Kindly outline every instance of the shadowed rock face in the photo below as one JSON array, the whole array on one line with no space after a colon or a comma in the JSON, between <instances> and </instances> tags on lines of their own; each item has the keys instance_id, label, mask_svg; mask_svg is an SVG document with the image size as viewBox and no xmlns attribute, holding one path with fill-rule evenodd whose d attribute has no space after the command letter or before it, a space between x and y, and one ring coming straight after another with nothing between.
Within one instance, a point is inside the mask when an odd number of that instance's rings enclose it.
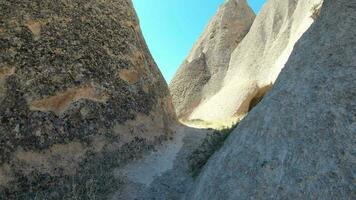
<instances>
[{"instance_id":1,"label":"shadowed rock face","mask_svg":"<svg viewBox=\"0 0 356 200\"><path fill-rule=\"evenodd\" d=\"M230 59L231 54L236 47L248 32L253 22L255 15L251 9L247 4L246 0L228 0L221 6L216 14L209 23L206 29L194 46L187 58L177 72L170 84L170 89L173 97L173 101L179 118L187 118L200 103L214 94L221 88L223 79L226 73Z\"/></svg>"},{"instance_id":2,"label":"shadowed rock face","mask_svg":"<svg viewBox=\"0 0 356 200\"><path fill-rule=\"evenodd\" d=\"M354 32L356 25L356 2L347 0L325 0L321 11L321 15L311 27L296 44L294 50L271 91L262 101L239 125L225 143L221 150L215 154L205 167L190 195L186 199L321 199L356 199L355 181L356 117L356 36Z\"/></svg>"},{"instance_id":3,"label":"shadowed rock face","mask_svg":"<svg viewBox=\"0 0 356 200\"><path fill-rule=\"evenodd\" d=\"M143 152L147 151L171 134L170 125L176 120L168 89L144 42L131 1L127 0L92 0L34 1L6 0L0 2L0 199L68 199L72 198L87 199L94 197L101 200L119 187L120 181L112 178L112 170Z\"/></svg>"}]
</instances>

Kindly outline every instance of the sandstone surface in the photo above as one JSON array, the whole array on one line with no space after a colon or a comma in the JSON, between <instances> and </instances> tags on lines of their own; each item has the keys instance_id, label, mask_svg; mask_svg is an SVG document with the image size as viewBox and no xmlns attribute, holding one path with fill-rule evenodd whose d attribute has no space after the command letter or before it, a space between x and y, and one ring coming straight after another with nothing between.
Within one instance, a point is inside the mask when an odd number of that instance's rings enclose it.
<instances>
[{"instance_id":1,"label":"sandstone surface","mask_svg":"<svg viewBox=\"0 0 356 200\"><path fill-rule=\"evenodd\" d=\"M189 105L176 100L178 95L179 99L187 98L191 98L197 95L186 92L177 92L176 87L172 87L173 81L170 86L179 117L192 120L221 121L241 118L259 102L263 97L272 87L275 81L293 49L295 43L314 21L313 17L315 12L322 4L322 0L269 0L263 7L246 36L240 38L241 41L234 50L225 51L221 51L224 56L229 58L229 64L217 66L215 71L211 71L208 77L213 76L219 76L212 84L205 84L206 78L199 78L198 74L204 74L208 70L203 70L204 62L191 63L190 68L181 68L178 72L176 78L181 80L182 69L187 74L191 74L190 82L187 80L179 84L179 88L189 88L194 93L198 94L203 97L193 101L193 104ZM212 52L216 54L205 55L206 58L223 57L215 52ZM180 110L189 110L187 114L182 116ZM226 42L231 43L228 38L224 38ZM206 85L200 88L201 83ZM219 70L224 72L219 74Z\"/></svg>"},{"instance_id":2,"label":"sandstone surface","mask_svg":"<svg viewBox=\"0 0 356 200\"><path fill-rule=\"evenodd\" d=\"M220 90L229 65L231 54L248 32L255 18L255 15L245 0L227 0L219 9L216 14L211 20L206 28L192 49L187 58L177 72L170 84L170 89L173 97L173 101L179 118L189 118L189 116L194 110L200 104Z\"/></svg>"},{"instance_id":3,"label":"sandstone surface","mask_svg":"<svg viewBox=\"0 0 356 200\"><path fill-rule=\"evenodd\" d=\"M298 41L285 67L282 71L270 93L241 122L222 147L211 159L207 164L191 192L185 199L205 200L210 199L343 199L355 199L356 133L356 36L354 30L356 26L356 2L347 0L325 0L320 15L308 31Z\"/></svg>"}]
</instances>

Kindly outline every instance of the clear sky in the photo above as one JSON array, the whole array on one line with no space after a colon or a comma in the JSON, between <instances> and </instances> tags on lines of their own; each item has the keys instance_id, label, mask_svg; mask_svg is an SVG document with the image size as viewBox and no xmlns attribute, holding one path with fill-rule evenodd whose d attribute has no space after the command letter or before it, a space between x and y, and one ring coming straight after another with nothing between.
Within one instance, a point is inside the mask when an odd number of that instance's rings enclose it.
<instances>
[{"instance_id":1,"label":"clear sky","mask_svg":"<svg viewBox=\"0 0 356 200\"><path fill-rule=\"evenodd\" d=\"M140 20L141 28L148 46L156 62L167 82L169 83L178 68L188 54L193 45L203 31L205 27L216 12L219 6L224 0L133 0L135 8ZM249 4L257 14L265 0L248 0Z\"/></svg>"}]
</instances>

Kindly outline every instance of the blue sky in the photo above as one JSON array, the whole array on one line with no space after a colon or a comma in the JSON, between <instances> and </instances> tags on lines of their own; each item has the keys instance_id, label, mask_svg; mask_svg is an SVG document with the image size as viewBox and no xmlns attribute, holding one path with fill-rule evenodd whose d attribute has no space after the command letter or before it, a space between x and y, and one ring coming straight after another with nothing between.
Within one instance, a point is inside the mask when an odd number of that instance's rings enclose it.
<instances>
[{"instance_id":1,"label":"blue sky","mask_svg":"<svg viewBox=\"0 0 356 200\"><path fill-rule=\"evenodd\" d=\"M141 28L148 46L156 62L167 82L169 83L177 70L202 32L221 4L225 0L133 0L135 8L140 20ZM248 0L249 4L257 14L265 0Z\"/></svg>"}]
</instances>

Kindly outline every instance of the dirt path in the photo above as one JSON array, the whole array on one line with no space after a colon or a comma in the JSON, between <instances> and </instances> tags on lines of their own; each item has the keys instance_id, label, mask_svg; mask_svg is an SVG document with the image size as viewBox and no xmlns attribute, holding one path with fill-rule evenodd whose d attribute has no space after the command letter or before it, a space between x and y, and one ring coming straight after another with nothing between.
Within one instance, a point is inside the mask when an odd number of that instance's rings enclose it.
<instances>
[{"instance_id":1,"label":"dirt path","mask_svg":"<svg viewBox=\"0 0 356 200\"><path fill-rule=\"evenodd\" d=\"M197 149L207 135L211 131L203 129L198 129L181 126L177 126L174 138L160 146L153 152L146 156L142 159L131 162L122 169L118 170L115 174L116 176L127 183L123 188L113 196L112 200L120 200L122 199L129 200L133 199L138 200L170 200L180 199L185 192L187 188L189 188L193 181L193 179L189 173L187 159L195 149Z\"/></svg>"}]
</instances>

